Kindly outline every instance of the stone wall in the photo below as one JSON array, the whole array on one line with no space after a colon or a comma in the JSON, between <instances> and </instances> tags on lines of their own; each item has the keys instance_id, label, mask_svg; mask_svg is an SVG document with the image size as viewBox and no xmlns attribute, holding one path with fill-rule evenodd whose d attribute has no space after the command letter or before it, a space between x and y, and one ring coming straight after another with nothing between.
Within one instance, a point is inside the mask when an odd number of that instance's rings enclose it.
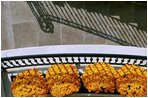
<instances>
[{"instance_id":1,"label":"stone wall","mask_svg":"<svg viewBox=\"0 0 148 98\"><path fill-rule=\"evenodd\" d=\"M2 50L6 50L10 49L26 47L40 46L49 45L55 45L74 44L97 44L116 45L120 45L116 43L103 38L77 29L73 28L69 26L54 22L53 21L54 27L54 32L52 33L45 33L41 30L39 25L35 17L27 4L27 2L21 1L2 1L1 4L1 37L2 45L1 43ZM117 9L112 5L117 3L115 3L108 5L108 3L106 3L106 6L103 2L102 4L102 8L103 7L107 6L108 7L103 9L107 11L102 11L110 15L116 15L117 17L116 12L117 14L122 16L121 19L126 21L127 19L129 22L136 22L139 24L146 24L146 18L145 6L142 5L142 8L136 6L136 8L134 5L135 10L139 8L139 12L141 12L142 13L143 23L140 23L141 19L142 18L136 18L138 14L136 14L137 12L134 13L134 10L131 10L131 12L129 12L128 7L132 7L130 6L131 5L127 6L127 13L133 13L131 14L125 14L121 13L120 8L118 11L118 12L113 9ZM139 25L141 26L145 28L145 25ZM122 7L123 6L118 6L119 8ZM94 6L90 6L88 7L92 7Z\"/></svg>"}]
</instances>

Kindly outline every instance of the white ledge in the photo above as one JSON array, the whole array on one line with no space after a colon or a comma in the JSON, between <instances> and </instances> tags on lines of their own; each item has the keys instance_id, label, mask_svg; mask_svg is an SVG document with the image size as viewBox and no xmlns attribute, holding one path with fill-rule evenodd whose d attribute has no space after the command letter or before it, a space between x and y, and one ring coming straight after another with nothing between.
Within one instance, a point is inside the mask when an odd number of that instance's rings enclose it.
<instances>
[{"instance_id":1,"label":"white ledge","mask_svg":"<svg viewBox=\"0 0 148 98\"><path fill-rule=\"evenodd\" d=\"M78 53L87 53L91 54L91 53L108 54L118 54L129 55L133 55L146 56L147 54L147 48L130 47L128 46L121 46L105 45L55 45L51 46L47 46L35 47L22 48L7 50L2 51L1 53L1 57L6 57L21 56L30 55L47 54L61 54Z\"/></svg>"}]
</instances>

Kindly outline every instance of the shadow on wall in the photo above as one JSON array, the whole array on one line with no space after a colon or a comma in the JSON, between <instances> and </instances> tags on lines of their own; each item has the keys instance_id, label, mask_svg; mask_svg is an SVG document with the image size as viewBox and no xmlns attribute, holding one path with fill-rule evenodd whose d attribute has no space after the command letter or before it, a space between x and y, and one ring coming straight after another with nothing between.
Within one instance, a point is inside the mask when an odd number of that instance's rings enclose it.
<instances>
[{"instance_id":1,"label":"shadow on wall","mask_svg":"<svg viewBox=\"0 0 148 98\"><path fill-rule=\"evenodd\" d=\"M119 19L114 18L108 15L109 12L108 11L107 7L102 6L102 4L100 3L105 3L108 7L109 3L108 5L109 2L96 2L97 1L91 2L73 2L69 1L69 2L64 1L58 2L59 1L50 2L46 1L38 2L32 1L34 2L27 2L32 11L39 23L41 28L44 32L49 33L54 32L54 27L52 23L52 21L64 24L87 32L98 36L102 37L120 44L123 45L129 46L146 47L147 42L146 44L147 39L146 37L147 35L145 30L144 32L144 30ZM101 4L100 5L100 6L97 5Z\"/></svg>"}]
</instances>

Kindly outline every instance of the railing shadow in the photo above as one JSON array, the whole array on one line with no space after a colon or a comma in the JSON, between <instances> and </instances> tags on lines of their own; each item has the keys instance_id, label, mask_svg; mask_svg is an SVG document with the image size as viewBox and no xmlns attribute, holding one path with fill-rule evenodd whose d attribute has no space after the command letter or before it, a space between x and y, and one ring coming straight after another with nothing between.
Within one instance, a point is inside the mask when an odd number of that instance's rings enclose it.
<instances>
[{"instance_id":1,"label":"railing shadow","mask_svg":"<svg viewBox=\"0 0 148 98\"><path fill-rule=\"evenodd\" d=\"M80 2L78 3L74 2L60 1L62 2L57 1L52 2L44 1L38 2L32 1L34 2L28 1L30 2L27 2L32 11L39 23L42 30L47 33L52 32L54 31L54 27L52 23L52 21L64 24L87 32L98 36L102 37L120 44L123 45L129 46L146 47L147 42L147 36L146 31L143 30L135 26L128 23L123 22L119 19L114 18L104 14L103 15L103 11L100 10L98 13L97 7L96 9L94 5L94 9L89 9L89 6L85 8L84 2Z\"/></svg>"}]
</instances>

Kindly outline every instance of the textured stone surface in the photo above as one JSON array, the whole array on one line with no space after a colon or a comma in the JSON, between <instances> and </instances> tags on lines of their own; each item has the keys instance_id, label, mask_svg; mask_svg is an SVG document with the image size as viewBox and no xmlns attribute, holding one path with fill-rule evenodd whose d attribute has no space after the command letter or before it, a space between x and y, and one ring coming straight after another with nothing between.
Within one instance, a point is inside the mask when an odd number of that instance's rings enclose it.
<instances>
[{"instance_id":1,"label":"textured stone surface","mask_svg":"<svg viewBox=\"0 0 148 98\"><path fill-rule=\"evenodd\" d=\"M62 44L83 44L83 37L84 35L83 34L84 32L80 30L70 27L66 26L63 26L62 29Z\"/></svg>"},{"instance_id":2,"label":"textured stone surface","mask_svg":"<svg viewBox=\"0 0 148 98\"><path fill-rule=\"evenodd\" d=\"M36 21L36 20L31 10L27 4L27 2L23 1L11 1L9 2L10 6L11 14L12 23L14 24L21 23L25 22Z\"/></svg>"},{"instance_id":3,"label":"textured stone surface","mask_svg":"<svg viewBox=\"0 0 148 98\"><path fill-rule=\"evenodd\" d=\"M106 40L107 45L121 45L117 43L109 40Z\"/></svg>"},{"instance_id":4,"label":"textured stone surface","mask_svg":"<svg viewBox=\"0 0 148 98\"><path fill-rule=\"evenodd\" d=\"M9 2L1 2L1 49L4 50L15 48L14 38L12 28L13 30L11 22L10 10L9 6Z\"/></svg>"},{"instance_id":5,"label":"textured stone surface","mask_svg":"<svg viewBox=\"0 0 148 98\"><path fill-rule=\"evenodd\" d=\"M52 4L48 4L51 10L50 14L55 12L56 9L58 9L57 13L57 17L63 18L77 23L78 24L84 25L92 28L93 29L97 29L98 31L112 35L118 38L122 38L126 40L131 43L134 43L138 40L137 35L142 36L138 38L142 40L139 44L147 43L145 42L147 38L146 33L146 4L139 4L128 2L101 2L95 1L93 2L88 1L84 2L65 2L67 3L59 2L49 2ZM82 31L66 25L64 25L61 23L57 23L53 22L54 28L54 32L52 33L46 33L42 31L36 19L31 10L27 4L27 2L21 1L3 1L1 7L2 12L1 27L1 31L2 50L10 49L14 48L27 47L38 46L51 45L74 44L101 44L118 45L117 43L110 41L98 36L89 33L85 31ZM136 26L135 29L134 33L129 33L134 31L129 28L125 26L130 23L132 22L137 23L139 28L144 28L145 32L144 34L142 30L139 34L137 31L136 32L137 28ZM108 16L112 16L110 15L115 15L120 17L119 21L117 21L118 19L109 18ZM53 14L53 16L56 16L56 14ZM55 8L53 10L53 7L57 7ZM146 44L143 45L146 47Z\"/></svg>"},{"instance_id":6,"label":"textured stone surface","mask_svg":"<svg viewBox=\"0 0 148 98\"><path fill-rule=\"evenodd\" d=\"M60 24L56 23L53 22L54 28L54 32L52 33L46 33L41 30L38 24L37 25L37 33L39 34L38 38L39 44L39 46L50 45L60 45L61 44L61 40L60 27L61 29Z\"/></svg>"},{"instance_id":7,"label":"textured stone surface","mask_svg":"<svg viewBox=\"0 0 148 98\"><path fill-rule=\"evenodd\" d=\"M106 44L106 39L103 38L93 34L87 33L85 33L85 44Z\"/></svg>"},{"instance_id":8,"label":"textured stone surface","mask_svg":"<svg viewBox=\"0 0 148 98\"><path fill-rule=\"evenodd\" d=\"M36 24L33 22L25 22L27 23L13 24L14 39L15 41L16 48L27 47L37 46L38 44L38 38L36 30Z\"/></svg>"}]
</instances>

